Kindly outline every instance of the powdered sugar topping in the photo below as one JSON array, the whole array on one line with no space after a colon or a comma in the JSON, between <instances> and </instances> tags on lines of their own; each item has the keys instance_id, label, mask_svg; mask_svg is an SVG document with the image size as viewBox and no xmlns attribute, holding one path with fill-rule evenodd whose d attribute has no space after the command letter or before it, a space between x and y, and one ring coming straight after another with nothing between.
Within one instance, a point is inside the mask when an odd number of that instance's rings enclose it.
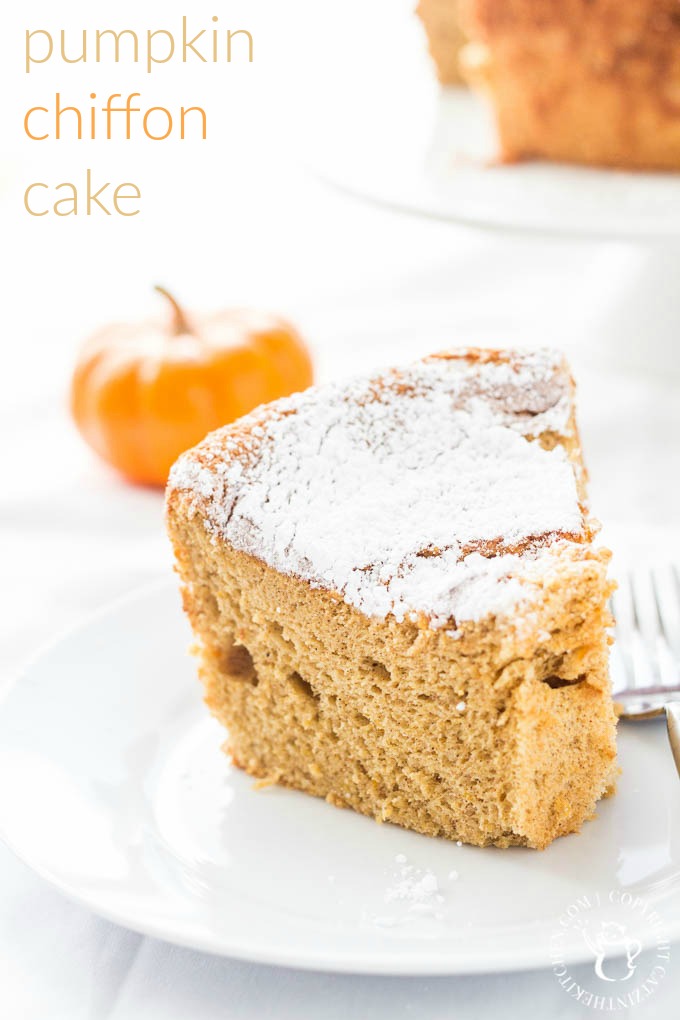
<instances>
[{"instance_id":1,"label":"powdered sugar topping","mask_svg":"<svg viewBox=\"0 0 680 1020\"><path fill-rule=\"evenodd\" d=\"M424 612L435 626L507 612L528 595L536 558L550 556L561 536L582 536L584 525L573 468L561 444L549 450L531 438L548 432L564 435L568 430L571 403L569 378L557 355L543 351L478 360L479 356L429 359L412 367L377 378L315 388L258 410L236 425L216 433L180 459L171 473L170 489L188 490L216 541L223 539L280 570L334 591L367 615L404 617Z\"/></svg>"}]
</instances>

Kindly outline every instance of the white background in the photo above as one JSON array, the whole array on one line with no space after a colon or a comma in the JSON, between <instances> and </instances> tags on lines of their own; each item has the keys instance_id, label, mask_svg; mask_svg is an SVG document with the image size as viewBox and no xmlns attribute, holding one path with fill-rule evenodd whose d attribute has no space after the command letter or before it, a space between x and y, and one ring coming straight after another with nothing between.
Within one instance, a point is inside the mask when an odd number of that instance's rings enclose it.
<instances>
[{"instance_id":1,"label":"white background","mask_svg":"<svg viewBox=\"0 0 680 1020\"><path fill-rule=\"evenodd\" d=\"M270 0L185 5L172 1L102 6L37 2L4 13L1 63L3 86L0 185L3 260L2 313L0 548L4 624L0 650L1 688L35 649L98 604L170 569L158 493L128 488L87 452L72 429L66 411L67 386L75 350L89 330L110 319L134 317L155 308L150 285L162 282L195 307L250 303L284 312L302 327L314 351L319 376L327 378L458 343L555 344L570 354L581 387L581 415L596 513L609 525L618 552L651 560L676 555L680 464L678 383L655 369L653 350L659 308L648 308L649 333L640 336L640 351L650 351L646 370L630 373L619 366L615 348L601 341L602 324L619 299L634 300L636 272L649 254L635 247L494 235L411 218L352 201L322 184L311 174L316 126L362 83L384 93L385 118L398 119L401 112L390 105L389 76L423 73L423 37L406 0L346 0L341 4ZM66 902L0 848L0 1015L18 1020L183 1017L431 1017L505 1015L573 1016L580 1013L549 973L469 979L378 979L306 975L210 958L125 932ZM253 65L166 65L147 75L141 67L49 63L23 74L24 29L177 28L190 6L197 31L217 12L220 27L247 27L256 39ZM86 103L89 93L140 91L144 105L202 104L208 111L208 142L28 142L21 133L24 109L49 102L57 90L65 102ZM133 219L29 217L22 207L23 190L30 181L83 181L86 167L103 180L134 180L142 189L142 213ZM672 977L639 1016L673 1017L680 990L680 948Z\"/></svg>"}]
</instances>

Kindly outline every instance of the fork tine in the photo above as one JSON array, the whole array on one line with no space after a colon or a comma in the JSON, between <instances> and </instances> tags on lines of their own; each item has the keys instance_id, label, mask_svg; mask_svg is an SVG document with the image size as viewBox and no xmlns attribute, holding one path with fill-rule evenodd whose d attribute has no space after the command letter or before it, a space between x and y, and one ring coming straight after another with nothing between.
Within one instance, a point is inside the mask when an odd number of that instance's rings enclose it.
<instances>
[{"instance_id":1,"label":"fork tine","mask_svg":"<svg viewBox=\"0 0 680 1020\"><path fill-rule=\"evenodd\" d=\"M652 571L652 587L659 628L657 640L658 668L662 685L669 686L676 685L678 681L678 662L680 658L680 601L677 596L677 587L673 584L668 584L668 572L658 568Z\"/></svg>"},{"instance_id":2,"label":"fork tine","mask_svg":"<svg viewBox=\"0 0 680 1020\"><path fill-rule=\"evenodd\" d=\"M612 605L616 622L616 641L627 678L627 688L640 688L652 686L640 632L639 618L634 595L634 584L632 576L627 575L620 579L619 587L612 597Z\"/></svg>"},{"instance_id":3,"label":"fork tine","mask_svg":"<svg viewBox=\"0 0 680 1020\"><path fill-rule=\"evenodd\" d=\"M631 642L635 682L635 687L653 687L661 683L658 659L658 641L660 622L656 609L651 572L644 570L636 570L630 576L630 585L633 621L633 632L631 636Z\"/></svg>"},{"instance_id":4,"label":"fork tine","mask_svg":"<svg viewBox=\"0 0 680 1020\"><path fill-rule=\"evenodd\" d=\"M614 621L614 644L612 650L624 681L618 689L626 689L634 686L634 679L632 658L630 646L630 637L632 626L627 576L622 575L618 582L617 588L610 598L610 606Z\"/></svg>"}]
</instances>

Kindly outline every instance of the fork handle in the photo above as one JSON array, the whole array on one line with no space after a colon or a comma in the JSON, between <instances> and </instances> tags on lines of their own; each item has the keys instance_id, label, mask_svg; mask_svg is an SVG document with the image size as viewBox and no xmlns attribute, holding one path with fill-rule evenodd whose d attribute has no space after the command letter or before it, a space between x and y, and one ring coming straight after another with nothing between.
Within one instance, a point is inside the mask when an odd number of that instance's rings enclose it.
<instances>
[{"instance_id":1,"label":"fork handle","mask_svg":"<svg viewBox=\"0 0 680 1020\"><path fill-rule=\"evenodd\" d=\"M669 740L678 773L680 774L680 702L672 702L666 704L665 708Z\"/></svg>"}]
</instances>

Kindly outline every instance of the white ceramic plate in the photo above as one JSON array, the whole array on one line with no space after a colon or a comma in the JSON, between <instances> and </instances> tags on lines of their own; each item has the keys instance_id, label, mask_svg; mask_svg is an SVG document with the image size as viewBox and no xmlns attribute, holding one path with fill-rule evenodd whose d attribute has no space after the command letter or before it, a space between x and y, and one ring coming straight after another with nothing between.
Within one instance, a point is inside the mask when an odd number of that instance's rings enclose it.
<instances>
[{"instance_id":1,"label":"white ceramic plate","mask_svg":"<svg viewBox=\"0 0 680 1020\"><path fill-rule=\"evenodd\" d=\"M252 960L337 971L440 974L518 969L549 964L551 940L558 932L562 956L573 962L592 958L579 930L560 926L571 905L589 897L593 922L612 920L615 901L624 891L656 908L670 937L680 937L680 792L662 727L652 723L623 729L620 744L623 775L617 796L604 804L580 835L563 838L545 851L479 849L422 837L281 788L255 791L252 780L232 767L220 750L224 734L203 707L193 664L186 651L190 638L174 587L164 582L113 606L41 655L12 689L0 711L0 833L22 859L69 896L122 925L184 945ZM639 913L626 921L630 935L652 944L656 929ZM403 893L426 874L439 888L419 903Z\"/></svg>"},{"instance_id":2,"label":"white ceramic plate","mask_svg":"<svg viewBox=\"0 0 680 1020\"><path fill-rule=\"evenodd\" d=\"M487 108L467 90L435 86L430 67L396 75L387 83L370 79L330 100L314 134L310 163L323 178L350 193L400 210L481 227L589 237L680 239L680 173L638 173L537 162L499 165L493 127Z\"/></svg>"}]
</instances>

